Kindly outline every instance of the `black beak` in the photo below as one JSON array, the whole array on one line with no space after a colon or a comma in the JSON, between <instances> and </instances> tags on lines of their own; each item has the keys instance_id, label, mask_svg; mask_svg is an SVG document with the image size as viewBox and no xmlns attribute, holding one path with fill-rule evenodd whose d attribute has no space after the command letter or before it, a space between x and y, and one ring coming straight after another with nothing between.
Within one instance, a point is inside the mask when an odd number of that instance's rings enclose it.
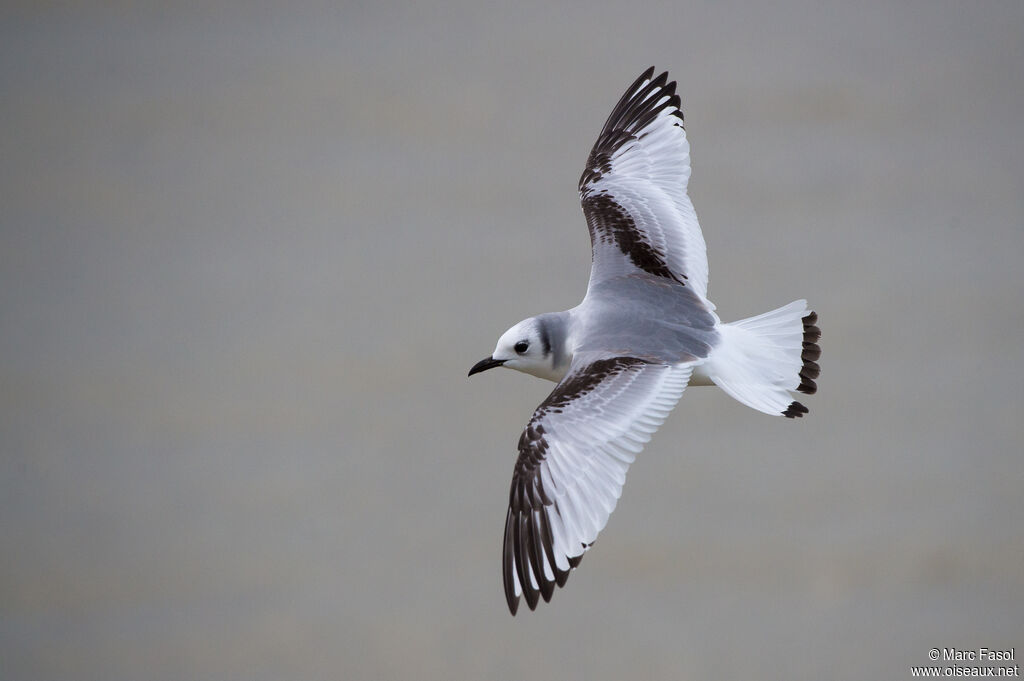
<instances>
[{"instance_id":1,"label":"black beak","mask_svg":"<svg viewBox=\"0 0 1024 681\"><path fill-rule=\"evenodd\" d=\"M496 360L492 357L488 357L475 364L469 371L468 376L496 367L503 365L506 360Z\"/></svg>"}]
</instances>

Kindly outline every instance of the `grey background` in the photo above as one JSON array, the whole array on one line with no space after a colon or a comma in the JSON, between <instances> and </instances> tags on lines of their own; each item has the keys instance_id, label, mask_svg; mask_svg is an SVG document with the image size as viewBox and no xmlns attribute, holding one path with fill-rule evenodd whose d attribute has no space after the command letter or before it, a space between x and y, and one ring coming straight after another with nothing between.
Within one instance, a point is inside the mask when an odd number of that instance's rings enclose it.
<instances>
[{"instance_id":1,"label":"grey background","mask_svg":"<svg viewBox=\"0 0 1024 681\"><path fill-rule=\"evenodd\" d=\"M359 3L287 4L6 3L0 29L0 679L406 679L633 678L732 679L907 678L932 647L1024 647L1024 342L1024 273L1024 2L908 2ZM711 389L692 389L632 469L620 505L592 552L550 605L509 618L501 592L499 554L508 488L519 430L551 385L510 371L464 376L506 328L527 315L574 306L585 291L590 247L574 189L587 151L620 92L651 63L678 79L693 151L692 195L710 248L710 293L724 319L742 318L806 296L819 312L824 332L821 389L801 422L768 418Z\"/></svg>"}]
</instances>

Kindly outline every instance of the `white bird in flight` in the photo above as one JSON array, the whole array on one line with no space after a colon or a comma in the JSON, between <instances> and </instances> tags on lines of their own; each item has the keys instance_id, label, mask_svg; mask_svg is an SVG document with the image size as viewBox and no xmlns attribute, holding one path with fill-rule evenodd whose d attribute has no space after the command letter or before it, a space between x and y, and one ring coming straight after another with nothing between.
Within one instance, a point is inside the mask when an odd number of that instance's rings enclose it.
<instances>
[{"instance_id":1,"label":"white bird in flight","mask_svg":"<svg viewBox=\"0 0 1024 681\"><path fill-rule=\"evenodd\" d=\"M542 314L519 322L501 336L492 355L472 366L469 376L500 365L557 382L553 391L536 409L519 440L504 534L503 579L508 608L515 615L522 594L531 610L565 582L604 527L619 498L629 465L676 404L687 385L717 385L738 401L764 413L796 418L809 412L790 392L815 393L819 354L817 316L802 299L753 318L722 324L707 296L708 267L705 243L687 189L691 162L679 99L666 71L655 78L652 66L629 87L612 111L589 155L578 186L592 244L592 267L586 295L579 305L567 311Z\"/></svg>"}]
</instances>

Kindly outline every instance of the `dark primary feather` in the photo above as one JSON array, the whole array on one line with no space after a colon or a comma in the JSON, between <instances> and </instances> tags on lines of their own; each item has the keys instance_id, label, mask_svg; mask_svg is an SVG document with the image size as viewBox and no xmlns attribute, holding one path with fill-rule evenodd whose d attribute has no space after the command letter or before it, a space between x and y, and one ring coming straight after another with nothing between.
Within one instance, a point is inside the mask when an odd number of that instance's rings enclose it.
<instances>
[{"instance_id":1,"label":"dark primary feather","mask_svg":"<svg viewBox=\"0 0 1024 681\"><path fill-rule=\"evenodd\" d=\"M587 186L598 180L611 170L610 161L612 155L625 143L636 138L637 134L653 121L660 112L667 109L682 122L683 115L680 109L681 102L679 96L675 93L676 81L668 82L668 71L664 72L641 89L644 82L652 78L655 69L652 65L625 92L608 117L588 158L578 186L580 193L584 192ZM657 104L666 95L668 100ZM658 95L647 97L660 89Z\"/></svg>"}]
</instances>

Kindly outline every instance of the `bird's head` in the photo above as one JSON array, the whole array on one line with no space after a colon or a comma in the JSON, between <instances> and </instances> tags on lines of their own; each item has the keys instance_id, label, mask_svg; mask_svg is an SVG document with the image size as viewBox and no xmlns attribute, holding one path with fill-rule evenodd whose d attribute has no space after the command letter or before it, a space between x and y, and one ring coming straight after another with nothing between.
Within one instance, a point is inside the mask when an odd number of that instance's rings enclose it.
<instances>
[{"instance_id":1,"label":"bird's head","mask_svg":"<svg viewBox=\"0 0 1024 681\"><path fill-rule=\"evenodd\" d=\"M468 375L472 375L498 366L502 366L550 380L559 381L564 371L556 371L554 354L552 349L550 332L543 319L532 317L518 323L506 331L499 339L492 355L480 361L471 368Z\"/></svg>"}]
</instances>

